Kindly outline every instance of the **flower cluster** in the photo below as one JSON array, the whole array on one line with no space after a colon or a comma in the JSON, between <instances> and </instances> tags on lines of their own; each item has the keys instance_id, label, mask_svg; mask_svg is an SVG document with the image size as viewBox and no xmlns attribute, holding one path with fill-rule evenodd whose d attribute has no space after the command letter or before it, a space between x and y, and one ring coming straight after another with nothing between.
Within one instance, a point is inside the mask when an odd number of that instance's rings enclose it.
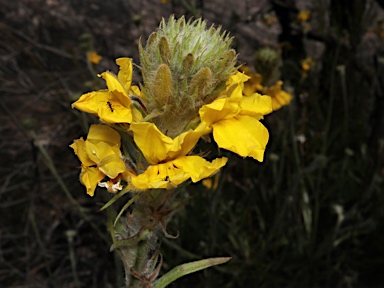
<instances>
[{"instance_id":1,"label":"flower cluster","mask_svg":"<svg viewBox=\"0 0 384 288\"><path fill-rule=\"evenodd\" d=\"M293 22L296 24L300 25L301 29L305 32L307 32L311 30L311 27L310 22L312 13L308 10L300 10Z\"/></svg>"},{"instance_id":2,"label":"flower cluster","mask_svg":"<svg viewBox=\"0 0 384 288\"><path fill-rule=\"evenodd\" d=\"M263 82L263 77L261 74L252 72L250 68L246 66L240 68L244 73L250 77L248 81L244 83L244 88L243 92L245 96L251 95L254 93L262 93L271 97L272 101L272 108L274 112L284 106L289 105L293 97L290 93L282 89L283 81L280 80L275 82L272 86L267 86L262 84Z\"/></svg>"},{"instance_id":3,"label":"flower cluster","mask_svg":"<svg viewBox=\"0 0 384 288\"><path fill-rule=\"evenodd\" d=\"M188 23L183 18L175 20L172 16L168 22L163 20L159 29L150 36L145 47L140 46L141 71L144 82L138 86L132 85L132 61L129 57L115 60L120 69L117 75L108 71L98 75L105 80L107 89L87 93L81 96L71 107L97 116L102 124L91 125L87 139L80 138L71 145L82 164L80 179L85 186L89 195L93 196L96 186L106 187L111 193L124 189L139 191L153 189L172 189L188 180L196 182L211 176L226 164L228 158L222 157L208 160L200 155L209 155L208 151L197 151L196 146L201 138L208 139L211 133L218 147L234 152L243 157L251 157L262 162L269 135L268 131L260 121L263 116L272 112L273 103L271 97L255 93L248 93L245 84L252 78L236 70L236 53L229 48L231 40L226 33L212 27L207 29L205 22L200 19Z\"/></svg>"}]
</instances>

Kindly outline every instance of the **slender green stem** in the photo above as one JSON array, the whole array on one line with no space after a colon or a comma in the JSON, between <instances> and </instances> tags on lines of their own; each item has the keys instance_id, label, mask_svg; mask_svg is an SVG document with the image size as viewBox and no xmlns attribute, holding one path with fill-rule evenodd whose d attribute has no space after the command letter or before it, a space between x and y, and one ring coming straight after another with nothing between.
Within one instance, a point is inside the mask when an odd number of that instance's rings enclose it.
<instances>
[{"instance_id":1,"label":"slender green stem","mask_svg":"<svg viewBox=\"0 0 384 288\"><path fill-rule=\"evenodd\" d=\"M76 234L76 231L72 230L67 230L66 233L68 244L69 253L72 271L73 276L74 278L75 286L78 288L81 286L80 283L77 272L77 266L73 240Z\"/></svg>"}]
</instances>

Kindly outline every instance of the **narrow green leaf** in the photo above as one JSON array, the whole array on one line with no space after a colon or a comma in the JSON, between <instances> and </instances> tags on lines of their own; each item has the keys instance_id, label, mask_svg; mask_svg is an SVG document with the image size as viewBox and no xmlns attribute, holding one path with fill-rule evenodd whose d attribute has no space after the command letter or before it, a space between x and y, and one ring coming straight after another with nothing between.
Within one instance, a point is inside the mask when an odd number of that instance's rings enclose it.
<instances>
[{"instance_id":1,"label":"narrow green leaf","mask_svg":"<svg viewBox=\"0 0 384 288\"><path fill-rule=\"evenodd\" d=\"M111 205L124 195L132 190L128 190L124 189L125 190L120 191L117 193L116 193L114 197L110 199L107 203L100 208L100 211L102 211L109 207Z\"/></svg>"},{"instance_id":2,"label":"narrow green leaf","mask_svg":"<svg viewBox=\"0 0 384 288\"><path fill-rule=\"evenodd\" d=\"M197 271L228 262L232 257L218 257L216 258L210 258L192 262L182 264L174 268L160 278L154 283L153 288L163 288L165 287L179 278Z\"/></svg>"},{"instance_id":3,"label":"narrow green leaf","mask_svg":"<svg viewBox=\"0 0 384 288\"><path fill-rule=\"evenodd\" d=\"M139 194L135 196L126 203L120 211L115 220L114 225L115 226L117 222L126 209L138 199L139 195Z\"/></svg>"}]
</instances>

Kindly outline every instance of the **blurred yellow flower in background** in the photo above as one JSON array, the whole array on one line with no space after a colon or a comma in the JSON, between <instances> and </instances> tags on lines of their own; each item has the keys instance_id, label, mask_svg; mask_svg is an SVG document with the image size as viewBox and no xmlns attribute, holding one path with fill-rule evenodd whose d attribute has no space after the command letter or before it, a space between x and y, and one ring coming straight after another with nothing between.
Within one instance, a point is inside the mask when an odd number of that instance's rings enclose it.
<instances>
[{"instance_id":1,"label":"blurred yellow flower in background","mask_svg":"<svg viewBox=\"0 0 384 288\"><path fill-rule=\"evenodd\" d=\"M309 21L311 17L311 11L307 10L301 10L296 17L293 22L299 24L305 33L311 30L311 26L309 22Z\"/></svg>"},{"instance_id":2,"label":"blurred yellow flower in background","mask_svg":"<svg viewBox=\"0 0 384 288\"><path fill-rule=\"evenodd\" d=\"M264 95L270 96L272 101L272 107L273 111L277 110L284 106L289 105L289 104L293 98L292 94L282 89L283 81L277 81L273 86L269 87L265 87L261 84L263 79L261 74L255 73L252 72L249 67L245 66L240 69L247 75L251 78L246 82L244 84L243 95L250 96L255 93L260 93ZM246 99L246 97L243 98Z\"/></svg>"},{"instance_id":3,"label":"blurred yellow flower in background","mask_svg":"<svg viewBox=\"0 0 384 288\"><path fill-rule=\"evenodd\" d=\"M307 10L300 10L298 14L296 19L297 19L298 22L306 22L310 19L311 15L311 11Z\"/></svg>"},{"instance_id":4,"label":"blurred yellow flower in background","mask_svg":"<svg viewBox=\"0 0 384 288\"><path fill-rule=\"evenodd\" d=\"M281 81L277 81L274 85L268 88L265 92L266 95L269 95L272 99L272 108L274 112L284 106L289 105L293 97L291 94L281 89L283 82Z\"/></svg>"},{"instance_id":5,"label":"blurred yellow flower in background","mask_svg":"<svg viewBox=\"0 0 384 288\"><path fill-rule=\"evenodd\" d=\"M90 63L95 64L99 64L99 63L102 59L103 57L98 54L97 52L93 51L89 51L87 54L87 58Z\"/></svg>"},{"instance_id":6,"label":"blurred yellow flower in background","mask_svg":"<svg viewBox=\"0 0 384 288\"><path fill-rule=\"evenodd\" d=\"M307 77L308 73L312 67L313 65L314 67L315 63L312 58L308 57L304 59L303 59L300 63L302 70L302 77L305 78Z\"/></svg>"},{"instance_id":7,"label":"blurred yellow flower in background","mask_svg":"<svg viewBox=\"0 0 384 288\"><path fill-rule=\"evenodd\" d=\"M311 68L315 63L312 59L313 58L308 57L300 62L302 63L301 64L302 70L307 71L309 71Z\"/></svg>"},{"instance_id":8,"label":"blurred yellow flower in background","mask_svg":"<svg viewBox=\"0 0 384 288\"><path fill-rule=\"evenodd\" d=\"M256 92L260 92L263 90L262 81L262 76L261 74L252 72L250 68L247 66L241 66L240 71L244 72L246 75L250 77L244 84L243 93L246 96L250 96Z\"/></svg>"}]
</instances>

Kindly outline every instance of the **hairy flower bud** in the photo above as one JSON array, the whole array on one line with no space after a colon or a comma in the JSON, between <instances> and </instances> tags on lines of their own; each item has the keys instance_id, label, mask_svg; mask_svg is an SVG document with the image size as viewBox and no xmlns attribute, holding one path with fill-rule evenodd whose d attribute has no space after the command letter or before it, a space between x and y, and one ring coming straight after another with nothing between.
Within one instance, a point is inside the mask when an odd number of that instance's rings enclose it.
<instances>
[{"instance_id":1,"label":"hairy flower bud","mask_svg":"<svg viewBox=\"0 0 384 288\"><path fill-rule=\"evenodd\" d=\"M229 48L232 40L226 32L212 26L208 29L206 22L201 19L186 22L183 16L178 21L172 16L168 21L162 20L158 30L150 35L145 46L139 46L143 80L143 92L146 96L148 110L156 115L152 119L161 131L170 136L175 136L182 132L190 121L197 116L197 111L201 106L212 102L224 88L225 81L235 72L237 56L234 50ZM166 85L173 85L167 89Z\"/></svg>"},{"instance_id":2,"label":"hairy flower bud","mask_svg":"<svg viewBox=\"0 0 384 288\"><path fill-rule=\"evenodd\" d=\"M263 85L267 85L279 78L279 69L282 63L281 57L279 52L274 49L267 47L258 50L255 56L255 66L257 73L260 73L263 77Z\"/></svg>"},{"instance_id":3,"label":"hairy flower bud","mask_svg":"<svg viewBox=\"0 0 384 288\"><path fill-rule=\"evenodd\" d=\"M169 68L166 64L161 64L157 70L154 77L153 81L154 85L148 88L153 88L152 94L156 97L154 99L161 105L163 105L169 103L170 99L172 98L173 92L173 84L171 72Z\"/></svg>"}]
</instances>

